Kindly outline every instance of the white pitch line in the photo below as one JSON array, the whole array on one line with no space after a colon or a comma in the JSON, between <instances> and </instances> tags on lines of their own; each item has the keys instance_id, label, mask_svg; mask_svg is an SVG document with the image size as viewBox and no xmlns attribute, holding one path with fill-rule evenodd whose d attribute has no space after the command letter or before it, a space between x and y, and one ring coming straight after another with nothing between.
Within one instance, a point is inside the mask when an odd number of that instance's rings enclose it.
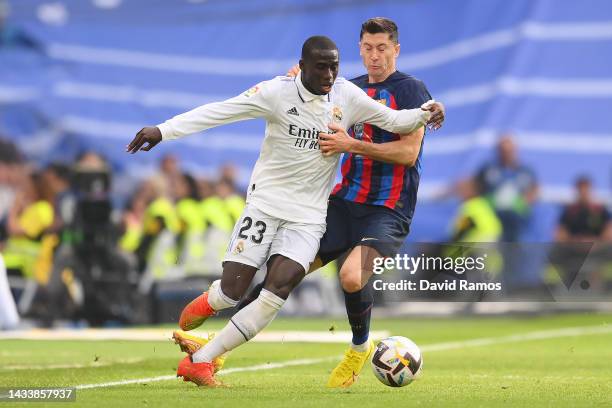
<instances>
[{"instance_id":1,"label":"white pitch line","mask_svg":"<svg viewBox=\"0 0 612 408\"><path fill-rule=\"evenodd\" d=\"M573 337L582 335L597 334L603 334L612 333L612 325L607 325L603 326L588 326L529 332L524 334L510 335L509 336L473 339L462 341L441 343L428 345L421 347L422 351L426 352L437 351L442 351L463 348L475 347L498 344L507 343L522 342L527 341L566 337Z\"/></svg>"},{"instance_id":2,"label":"white pitch line","mask_svg":"<svg viewBox=\"0 0 612 408\"><path fill-rule=\"evenodd\" d=\"M336 360L340 357L337 356L328 357L313 359L298 359L275 363L269 363L251 366L231 368L220 371L217 375L224 375L241 372L264 370L294 366L309 365ZM104 388L108 387L132 384L155 382L177 379L176 375L166 375L162 376L145 378L129 380L125 380L110 382L95 384L77 385L75 389L81 389Z\"/></svg>"},{"instance_id":3,"label":"white pitch line","mask_svg":"<svg viewBox=\"0 0 612 408\"><path fill-rule=\"evenodd\" d=\"M604 334L612 333L612 325L606 325L602 326L588 326L539 331L530 332L523 334L496 337L480 338L462 341L440 343L421 346L421 351L426 352L443 351L457 349L490 345L556 338L583 336L581 335ZM241 372L264 370L294 366L310 365L339 359L342 356L331 356L326 358L289 360L283 362L263 364L252 366L232 368L220 371L217 375L224 375ZM176 379L176 375L167 375L161 376L93 384L77 385L76 389L88 389L112 387L132 384L156 382Z\"/></svg>"},{"instance_id":4,"label":"white pitch line","mask_svg":"<svg viewBox=\"0 0 612 408\"><path fill-rule=\"evenodd\" d=\"M124 380L111 382L92 384L78 385L74 388L79 389L83 389L104 388L124 385L155 382L170 380L178 378L176 375L166 375L163 376L144 378L128 380Z\"/></svg>"}]
</instances>

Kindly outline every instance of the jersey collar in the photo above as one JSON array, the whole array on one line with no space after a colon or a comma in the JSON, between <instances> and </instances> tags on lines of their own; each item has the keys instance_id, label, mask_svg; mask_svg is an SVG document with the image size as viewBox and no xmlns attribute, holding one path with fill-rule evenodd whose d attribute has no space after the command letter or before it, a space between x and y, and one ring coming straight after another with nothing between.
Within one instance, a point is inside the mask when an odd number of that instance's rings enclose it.
<instances>
[{"instance_id":1,"label":"jersey collar","mask_svg":"<svg viewBox=\"0 0 612 408\"><path fill-rule=\"evenodd\" d=\"M317 99L323 101L330 101L330 94L322 95L316 95L307 90L307 89L303 84L301 80L301 71L294 79L299 97L304 103L312 101Z\"/></svg>"}]
</instances>

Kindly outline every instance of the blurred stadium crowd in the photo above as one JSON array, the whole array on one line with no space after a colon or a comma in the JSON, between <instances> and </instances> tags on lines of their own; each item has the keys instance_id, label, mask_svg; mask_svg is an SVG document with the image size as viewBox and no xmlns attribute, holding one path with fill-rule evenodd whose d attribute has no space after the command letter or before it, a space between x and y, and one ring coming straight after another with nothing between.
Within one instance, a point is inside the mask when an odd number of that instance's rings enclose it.
<instances>
[{"instance_id":1,"label":"blurred stadium crowd","mask_svg":"<svg viewBox=\"0 0 612 408\"><path fill-rule=\"evenodd\" d=\"M179 157L171 155L162 156L157 171L135 185L133 191L116 205L112 198L112 170L103 156L93 151L83 151L71 162L52 162L40 168L28 160L9 138L0 138L0 244L6 269L21 312L50 324L59 319L86 319L95 325L114 319L125 322L164 321L179 304L165 303L159 288L170 282L169 294L181 297L220 275L222 258L233 227L245 206L244 193L236 184L235 168L229 164L221 167L215 180L182 171ZM524 231L532 220L531 206L537 201L538 189L535 173L519 161L517 149L510 135L505 135L497 145L496 159L483 165L474 177L461 181L439 198L459 197L461 202L453 219L448 220L450 234L445 244L478 243L521 243L524 239ZM581 175L576 181L575 199L563 207L554 234L556 243L579 244L563 255L564 262L584 262L586 255L600 253L591 274L591 281L604 292L610 288L612 222L608 208L593 196L589 178ZM504 255L502 249L504 276L509 289L537 289L545 280L545 266L530 266L519 258L532 255L515 251ZM330 312L337 303L338 289L333 278L336 266L332 264L323 275L311 280L317 287L312 296L324 303L316 312ZM165 313L154 313L164 307Z\"/></svg>"},{"instance_id":2,"label":"blurred stadium crowd","mask_svg":"<svg viewBox=\"0 0 612 408\"><path fill-rule=\"evenodd\" d=\"M104 157L93 151L86 151L78 155L73 162L52 162L41 168L28 161L13 143L6 139L0 139L0 174L2 235L0 245L9 277L24 278L14 280L21 299L20 309L52 319L67 316L66 304L59 304L54 308L48 305L63 302L67 293L75 303L83 303L82 295L94 292L88 288L76 288L76 282L82 286L83 275L92 275L93 284L114 277L116 283L146 285L154 280L182 278L190 275L217 276L221 271L221 259L234 224L239 217L245 204L243 193L236 190L234 167L230 165L220 168L218 179L197 178L182 171L176 157L170 155L162 157L158 171L140 182L129 196L124 197L122 207L114 206L111 198L112 172ZM94 277L96 268L101 268L100 274L108 276Z\"/></svg>"}]
</instances>

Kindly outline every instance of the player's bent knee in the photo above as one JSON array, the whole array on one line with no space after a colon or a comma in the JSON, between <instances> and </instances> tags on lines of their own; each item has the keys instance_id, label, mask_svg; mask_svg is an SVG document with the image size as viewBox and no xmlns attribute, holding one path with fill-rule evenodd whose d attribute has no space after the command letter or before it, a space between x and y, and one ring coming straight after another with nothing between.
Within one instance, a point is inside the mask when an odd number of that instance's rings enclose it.
<instances>
[{"instance_id":1,"label":"player's bent knee","mask_svg":"<svg viewBox=\"0 0 612 408\"><path fill-rule=\"evenodd\" d=\"M345 292L352 293L357 292L362 289L361 281L357 280L348 280L344 282L340 282L342 287Z\"/></svg>"},{"instance_id":2,"label":"player's bent knee","mask_svg":"<svg viewBox=\"0 0 612 408\"><path fill-rule=\"evenodd\" d=\"M345 292L352 293L356 292L362 289L364 281L362 282L363 278L359 272L354 270L349 271L341 270L340 275L340 282L342 287Z\"/></svg>"},{"instance_id":3,"label":"player's bent knee","mask_svg":"<svg viewBox=\"0 0 612 408\"><path fill-rule=\"evenodd\" d=\"M289 282L277 283L271 282L273 283L267 283L264 288L279 297L286 300L291 292L297 285L297 283Z\"/></svg>"},{"instance_id":4,"label":"player's bent knee","mask_svg":"<svg viewBox=\"0 0 612 408\"><path fill-rule=\"evenodd\" d=\"M257 271L257 268L250 266L234 262L225 262L223 266L223 271L221 279L221 290L225 296L237 301L241 299L247 291L252 280Z\"/></svg>"},{"instance_id":5,"label":"player's bent knee","mask_svg":"<svg viewBox=\"0 0 612 408\"><path fill-rule=\"evenodd\" d=\"M287 273L284 277L277 276L273 279L268 279L264 286L265 289L273 293L283 299L287 299L292 290L300 283L304 276L303 270L301 271L296 271L292 273Z\"/></svg>"},{"instance_id":6,"label":"player's bent knee","mask_svg":"<svg viewBox=\"0 0 612 408\"><path fill-rule=\"evenodd\" d=\"M291 292L301 281L305 275L305 270L302 265L282 255L274 255L270 260L268 264L268 272L263 288L286 300Z\"/></svg>"}]
</instances>

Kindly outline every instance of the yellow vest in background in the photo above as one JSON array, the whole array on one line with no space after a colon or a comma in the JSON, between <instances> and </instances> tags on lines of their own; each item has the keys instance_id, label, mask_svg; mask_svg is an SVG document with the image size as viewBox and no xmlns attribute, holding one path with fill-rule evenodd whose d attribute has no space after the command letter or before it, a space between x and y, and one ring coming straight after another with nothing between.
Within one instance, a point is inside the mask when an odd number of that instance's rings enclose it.
<instances>
[{"instance_id":1,"label":"yellow vest in background","mask_svg":"<svg viewBox=\"0 0 612 408\"><path fill-rule=\"evenodd\" d=\"M181 224L181 230L186 230L192 232L203 232L206 228L206 223L200 212L200 204L195 200L190 198L186 198L180 200L176 205L176 213Z\"/></svg>"},{"instance_id":2,"label":"yellow vest in background","mask_svg":"<svg viewBox=\"0 0 612 408\"><path fill-rule=\"evenodd\" d=\"M488 200L483 197L479 196L470 199L464 202L459 209L459 213L454 225L455 230L461 229L461 223L467 219L471 219L474 225L464 236L460 242L494 242L498 241L502 233L502 225L494 210Z\"/></svg>"},{"instance_id":3,"label":"yellow vest in background","mask_svg":"<svg viewBox=\"0 0 612 408\"><path fill-rule=\"evenodd\" d=\"M19 217L19 224L29 238L34 239L39 238L43 231L52 225L54 216L54 211L53 207L49 202L41 200L34 203L25 208Z\"/></svg>"},{"instance_id":4,"label":"yellow vest in background","mask_svg":"<svg viewBox=\"0 0 612 408\"><path fill-rule=\"evenodd\" d=\"M159 197L149 204L145 212L145 231L149 232L152 227L150 224L155 218L159 218L163 219L167 229L175 233L179 232L180 228L180 225L174 205L171 200L164 197Z\"/></svg>"},{"instance_id":5,"label":"yellow vest in background","mask_svg":"<svg viewBox=\"0 0 612 408\"><path fill-rule=\"evenodd\" d=\"M19 226L24 230L25 236L10 237L7 242L7 245L3 254L7 268L21 270L24 277L33 278L35 265L41 252L41 236L43 232L53 224L54 212L53 206L47 201L40 200L26 207L23 212L19 215L18 220Z\"/></svg>"},{"instance_id":6,"label":"yellow vest in background","mask_svg":"<svg viewBox=\"0 0 612 408\"><path fill-rule=\"evenodd\" d=\"M234 224L239 220L246 205L245 199L238 195L233 195L225 199L226 206L230 215L232 218Z\"/></svg>"},{"instance_id":7,"label":"yellow vest in background","mask_svg":"<svg viewBox=\"0 0 612 408\"><path fill-rule=\"evenodd\" d=\"M232 231L234 224L233 219L228 209L224 200L216 196L212 196L205 199L200 202L200 213L205 223L213 226L223 231L230 232Z\"/></svg>"},{"instance_id":8,"label":"yellow vest in background","mask_svg":"<svg viewBox=\"0 0 612 408\"><path fill-rule=\"evenodd\" d=\"M157 279L163 279L167 274L169 269L175 267L177 262L177 250L174 238L180 231L180 222L174 205L171 200L164 197L159 197L149 204L145 212L144 230L144 234L157 236L154 243L147 254L147 264L153 275ZM158 218L162 219L165 225L165 230L162 230Z\"/></svg>"}]
</instances>

